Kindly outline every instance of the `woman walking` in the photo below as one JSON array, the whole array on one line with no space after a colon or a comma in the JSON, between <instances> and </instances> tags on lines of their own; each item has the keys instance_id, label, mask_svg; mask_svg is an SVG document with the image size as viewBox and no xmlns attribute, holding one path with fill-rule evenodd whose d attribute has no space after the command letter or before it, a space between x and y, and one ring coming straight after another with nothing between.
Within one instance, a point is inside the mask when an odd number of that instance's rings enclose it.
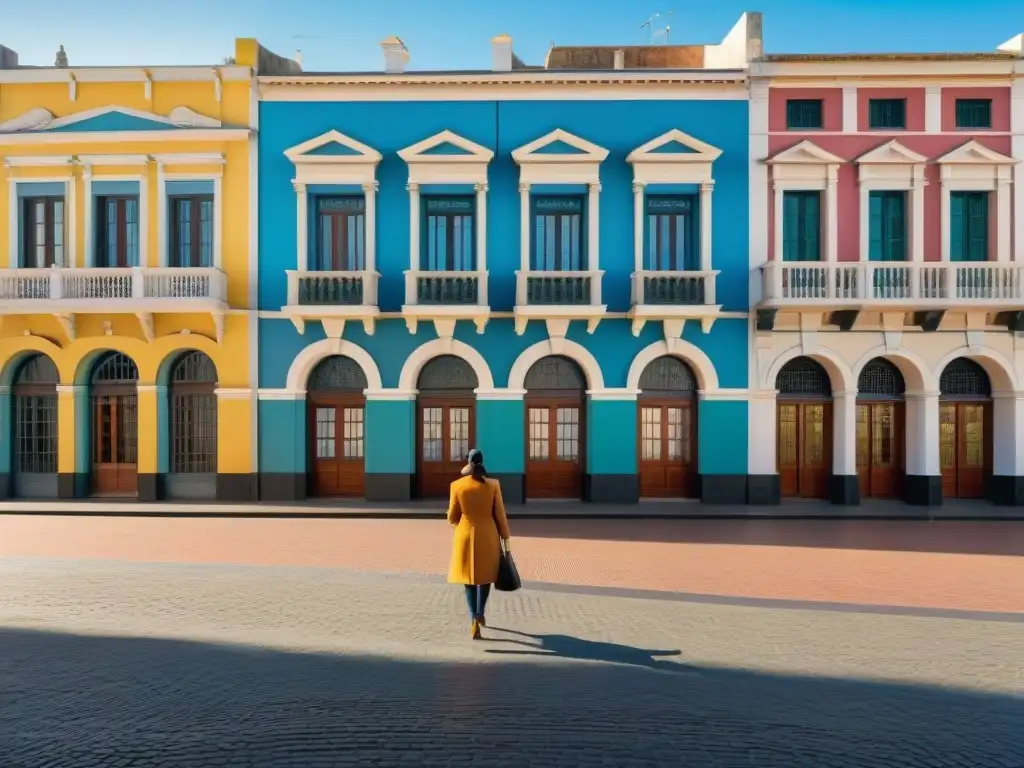
<instances>
[{"instance_id":1,"label":"woman walking","mask_svg":"<svg viewBox=\"0 0 1024 768\"><path fill-rule=\"evenodd\" d=\"M492 584L496 581L501 553L502 539L507 547L510 534L499 481L488 478L483 462L483 454L476 448L469 452L461 478L451 484L450 503L447 515L448 522L455 528L448 582L464 585L471 619L471 634L474 640L481 637L480 628L485 625L485 608Z\"/></svg>"}]
</instances>

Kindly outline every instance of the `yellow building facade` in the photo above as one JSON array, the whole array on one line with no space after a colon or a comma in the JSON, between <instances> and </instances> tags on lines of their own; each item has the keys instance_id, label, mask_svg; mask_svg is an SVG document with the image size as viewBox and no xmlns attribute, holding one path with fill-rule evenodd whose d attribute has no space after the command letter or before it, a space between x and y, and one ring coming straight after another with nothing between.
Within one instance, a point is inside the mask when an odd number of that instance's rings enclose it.
<instances>
[{"instance_id":1,"label":"yellow building facade","mask_svg":"<svg viewBox=\"0 0 1024 768\"><path fill-rule=\"evenodd\" d=\"M204 67L18 67L8 54L0 71L0 161L4 176L0 189L0 497L73 498L120 495L149 501L164 498L255 499L255 236L254 189L256 172L255 129L259 114L253 79L259 51L254 41L238 41L234 64Z\"/></svg>"}]
</instances>

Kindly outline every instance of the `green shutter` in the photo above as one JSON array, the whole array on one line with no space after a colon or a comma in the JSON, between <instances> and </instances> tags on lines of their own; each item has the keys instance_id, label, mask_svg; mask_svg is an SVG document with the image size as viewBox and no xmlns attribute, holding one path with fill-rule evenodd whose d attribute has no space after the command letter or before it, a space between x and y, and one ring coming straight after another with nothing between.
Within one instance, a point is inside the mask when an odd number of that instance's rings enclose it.
<instances>
[{"instance_id":1,"label":"green shutter","mask_svg":"<svg viewBox=\"0 0 1024 768\"><path fill-rule=\"evenodd\" d=\"M965 225L966 193L960 192L950 192L950 220L949 224L950 254L950 261L966 261L965 236L966 229Z\"/></svg>"},{"instance_id":2,"label":"green shutter","mask_svg":"<svg viewBox=\"0 0 1024 768\"><path fill-rule=\"evenodd\" d=\"M906 261L906 220L905 209L906 195L902 192L891 192L886 194L885 217L886 233L886 245L884 251L886 261Z\"/></svg>"},{"instance_id":3,"label":"green shutter","mask_svg":"<svg viewBox=\"0 0 1024 768\"><path fill-rule=\"evenodd\" d=\"M802 261L820 261L820 194L816 192L804 193L803 198L804 207L802 219L802 246L801 250Z\"/></svg>"},{"instance_id":4,"label":"green shutter","mask_svg":"<svg viewBox=\"0 0 1024 768\"><path fill-rule=\"evenodd\" d=\"M798 193L784 192L783 197L783 248L782 261L799 261L799 207L800 199Z\"/></svg>"},{"instance_id":5,"label":"green shutter","mask_svg":"<svg viewBox=\"0 0 1024 768\"><path fill-rule=\"evenodd\" d=\"M968 193L967 202L967 226L966 261L979 262L988 261L988 194L983 192Z\"/></svg>"},{"instance_id":6,"label":"green shutter","mask_svg":"<svg viewBox=\"0 0 1024 768\"><path fill-rule=\"evenodd\" d=\"M884 248L883 237L884 202L883 193L877 192L869 192L869 261L882 261Z\"/></svg>"}]
</instances>

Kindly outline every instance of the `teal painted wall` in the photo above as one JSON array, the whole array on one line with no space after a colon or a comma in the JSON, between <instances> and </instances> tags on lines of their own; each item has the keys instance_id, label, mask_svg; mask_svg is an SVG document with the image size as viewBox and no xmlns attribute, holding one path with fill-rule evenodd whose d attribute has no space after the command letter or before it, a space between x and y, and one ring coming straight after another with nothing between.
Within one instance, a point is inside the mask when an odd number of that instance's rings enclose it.
<instances>
[{"instance_id":1,"label":"teal painted wall","mask_svg":"<svg viewBox=\"0 0 1024 768\"><path fill-rule=\"evenodd\" d=\"M74 392L75 434L75 473L91 473L91 459L90 455L91 441L91 425L92 415L89 391L87 387L81 387Z\"/></svg>"},{"instance_id":2,"label":"teal painted wall","mask_svg":"<svg viewBox=\"0 0 1024 768\"><path fill-rule=\"evenodd\" d=\"M170 438L169 427L169 395L165 386L157 392L158 435L157 452L157 473L165 474L170 471Z\"/></svg>"},{"instance_id":3,"label":"teal painted wall","mask_svg":"<svg viewBox=\"0 0 1024 768\"><path fill-rule=\"evenodd\" d=\"M748 411L747 402L743 400L700 400L698 406L698 461L700 473L712 475L746 475L748 459Z\"/></svg>"},{"instance_id":4,"label":"teal painted wall","mask_svg":"<svg viewBox=\"0 0 1024 768\"><path fill-rule=\"evenodd\" d=\"M637 401L619 401L598 400L588 401L586 429L587 435L587 474L633 474L637 472L636 438L637 432Z\"/></svg>"},{"instance_id":5,"label":"teal painted wall","mask_svg":"<svg viewBox=\"0 0 1024 768\"><path fill-rule=\"evenodd\" d=\"M305 412L306 404L304 400L260 400L258 410L260 427L259 432L259 471L269 473L304 473L306 469L306 423Z\"/></svg>"},{"instance_id":6,"label":"teal painted wall","mask_svg":"<svg viewBox=\"0 0 1024 768\"><path fill-rule=\"evenodd\" d=\"M525 408L522 400L483 400L476 403L476 426L477 446L484 454L485 465L490 473L522 474L525 470Z\"/></svg>"},{"instance_id":7,"label":"teal painted wall","mask_svg":"<svg viewBox=\"0 0 1024 768\"><path fill-rule=\"evenodd\" d=\"M415 472L415 402L411 400L371 400L366 403L365 425L365 472L385 474L411 474Z\"/></svg>"},{"instance_id":8,"label":"teal painted wall","mask_svg":"<svg viewBox=\"0 0 1024 768\"><path fill-rule=\"evenodd\" d=\"M10 393L0 393L0 473L13 473L11 448L14 437L12 429L13 425L12 399Z\"/></svg>"}]
</instances>

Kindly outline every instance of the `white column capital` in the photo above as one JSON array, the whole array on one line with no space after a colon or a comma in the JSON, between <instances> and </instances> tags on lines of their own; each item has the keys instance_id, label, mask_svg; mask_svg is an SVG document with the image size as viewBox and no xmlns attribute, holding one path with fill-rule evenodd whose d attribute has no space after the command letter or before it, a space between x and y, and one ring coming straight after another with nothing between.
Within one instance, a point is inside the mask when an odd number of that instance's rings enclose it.
<instances>
[{"instance_id":1,"label":"white column capital","mask_svg":"<svg viewBox=\"0 0 1024 768\"><path fill-rule=\"evenodd\" d=\"M414 192L418 193L420 186L417 182L407 182L406 186L406 190L410 192Z\"/></svg>"},{"instance_id":2,"label":"white column capital","mask_svg":"<svg viewBox=\"0 0 1024 768\"><path fill-rule=\"evenodd\" d=\"M489 191L489 187L488 183L484 182L479 182L474 185L475 192L480 193L485 193Z\"/></svg>"},{"instance_id":3,"label":"white column capital","mask_svg":"<svg viewBox=\"0 0 1024 768\"><path fill-rule=\"evenodd\" d=\"M633 181L632 187L634 194L639 194L644 192L647 185L642 182Z\"/></svg>"},{"instance_id":4,"label":"white column capital","mask_svg":"<svg viewBox=\"0 0 1024 768\"><path fill-rule=\"evenodd\" d=\"M700 186L700 192L713 192L715 185L715 180L709 180L701 183Z\"/></svg>"},{"instance_id":5,"label":"white column capital","mask_svg":"<svg viewBox=\"0 0 1024 768\"><path fill-rule=\"evenodd\" d=\"M375 180L370 182L362 184L362 188L365 193L376 193L379 189L379 182Z\"/></svg>"},{"instance_id":6,"label":"white column capital","mask_svg":"<svg viewBox=\"0 0 1024 768\"><path fill-rule=\"evenodd\" d=\"M531 188L531 184L527 182L520 182L518 186L519 191L521 194L525 193L529 193Z\"/></svg>"},{"instance_id":7,"label":"white column capital","mask_svg":"<svg viewBox=\"0 0 1024 768\"><path fill-rule=\"evenodd\" d=\"M306 184L302 182L292 181L292 185L293 189L296 193L301 194L306 191Z\"/></svg>"},{"instance_id":8,"label":"white column capital","mask_svg":"<svg viewBox=\"0 0 1024 768\"><path fill-rule=\"evenodd\" d=\"M598 193L602 190L601 182L593 182L588 185L588 189L591 194Z\"/></svg>"}]
</instances>

